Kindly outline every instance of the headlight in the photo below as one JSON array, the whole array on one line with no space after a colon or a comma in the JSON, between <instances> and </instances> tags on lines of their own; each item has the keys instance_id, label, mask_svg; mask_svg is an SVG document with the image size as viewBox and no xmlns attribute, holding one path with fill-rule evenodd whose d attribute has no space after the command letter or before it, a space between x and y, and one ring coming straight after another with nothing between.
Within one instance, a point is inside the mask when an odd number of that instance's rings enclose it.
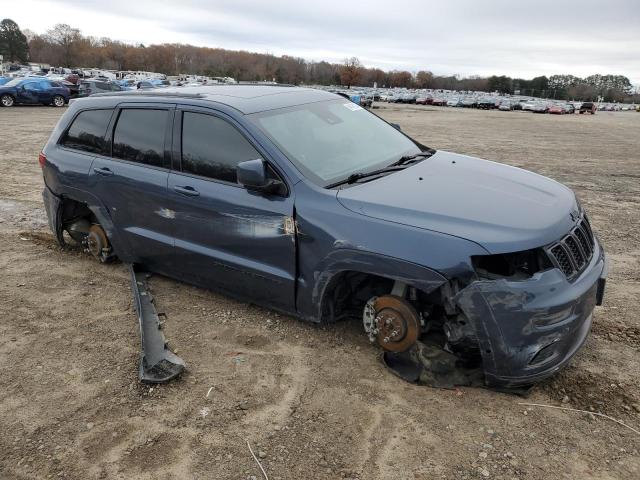
<instances>
[{"instance_id":1,"label":"headlight","mask_svg":"<svg viewBox=\"0 0 640 480\"><path fill-rule=\"evenodd\" d=\"M503 278L511 280L524 280L530 278L533 274L553 267L545 251L541 248L537 248L529 250L518 252L490 255L472 256L472 263L477 276L482 279L490 279L494 280Z\"/></svg>"}]
</instances>

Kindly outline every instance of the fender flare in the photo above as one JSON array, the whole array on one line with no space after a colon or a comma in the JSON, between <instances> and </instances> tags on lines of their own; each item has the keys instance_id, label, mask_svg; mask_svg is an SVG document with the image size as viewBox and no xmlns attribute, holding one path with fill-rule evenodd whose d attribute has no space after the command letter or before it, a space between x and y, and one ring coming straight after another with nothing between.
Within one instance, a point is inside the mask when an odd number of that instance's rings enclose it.
<instances>
[{"instance_id":1,"label":"fender flare","mask_svg":"<svg viewBox=\"0 0 640 480\"><path fill-rule=\"evenodd\" d=\"M62 235L63 231L62 225L63 219L64 201L69 200L83 204L91 211L107 235L116 255L122 260L121 253L126 251L119 239L118 234L108 210L101 204L99 200L91 195L89 201L83 201L77 200L71 195L64 193L57 195L45 185L43 192L43 197L50 227L61 247L65 247L65 243Z\"/></svg>"},{"instance_id":2,"label":"fender flare","mask_svg":"<svg viewBox=\"0 0 640 480\"><path fill-rule=\"evenodd\" d=\"M327 298L327 293L343 272L355 272L373 275L399 281L428 293L440 287L448 281L442 274L427 267L393 257L366 251L347 248L333 251L319 264L313 275L314 283L311 294L311 303L314 307L316 321L321 321Z\"/></svg>"}]
</instances>

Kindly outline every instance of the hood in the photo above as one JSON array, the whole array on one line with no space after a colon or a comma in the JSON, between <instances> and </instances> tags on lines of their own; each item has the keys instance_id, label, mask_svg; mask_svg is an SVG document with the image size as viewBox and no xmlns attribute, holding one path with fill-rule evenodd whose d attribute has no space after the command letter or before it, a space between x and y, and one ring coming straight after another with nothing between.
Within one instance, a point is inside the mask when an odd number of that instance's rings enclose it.
<instances>
[{"instance_id":1,"label":"hood","mask_svg":"<svg viewBox=\"0 0 640 480\"><path fill-rule=\"evenodd\" d=\"M444 151L439 151L431 157L413 166L372 181L341 189L336 198L347 209L366 216L456 236L478 243L492 254L520 251L543 246L558 240L569 231L574 223L570 214L579 210L574 193L567 187L546 177L514 167Z\"/></svg>"}]
</instances>

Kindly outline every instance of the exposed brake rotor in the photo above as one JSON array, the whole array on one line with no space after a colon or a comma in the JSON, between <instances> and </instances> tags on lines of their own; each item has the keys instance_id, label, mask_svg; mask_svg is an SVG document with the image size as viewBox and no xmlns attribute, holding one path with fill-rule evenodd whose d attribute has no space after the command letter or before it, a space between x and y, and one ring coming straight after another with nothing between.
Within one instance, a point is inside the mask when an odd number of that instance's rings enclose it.
<instances>
[{"instance_id":1,"label":"exposed brake rotor","mask_svg":"<svg viewBox=\"0 0 640 480\"><path fill-rule=\"evenodd\" d=\"M89 228L89 232L86 239L86 248L88 252L101 262L103 262L108 258L110 251L110 246L106 234L100 225L94 224Z\"/></svg>"},{"instance_id":2,"label":"exposed brake rotor","mask_svg":"<svg viewBox=\"0 0 640 480\"><path fill-rule=\"evenodd\" d=\"M372 342L377 342L384 350L395 352L402 352L407 350L415 344L420 334L420 318L414 307L406 300L400 297L392 295L386 295L379 297L374 297L366 304L363 315L364 328Z\"/></svg>"}]
</instances>

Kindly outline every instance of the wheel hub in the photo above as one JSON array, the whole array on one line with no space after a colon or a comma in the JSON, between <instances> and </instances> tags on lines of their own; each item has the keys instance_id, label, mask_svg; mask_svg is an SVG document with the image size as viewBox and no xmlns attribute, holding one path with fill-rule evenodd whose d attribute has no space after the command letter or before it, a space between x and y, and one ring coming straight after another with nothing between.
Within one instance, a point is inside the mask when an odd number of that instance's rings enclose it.
<instances>
[{"instance_id":1,"label":"wheel hub","mask_svg":"<svg viewBox=\"0 0 640 480\"><path fill-rule=\"evenodd\" d=\"M375 297L370 300L365 307L363 315L363 323L371 341L376 342L385 350L396 352L406 351L415 344L420 333L420 322L418 314L411 304L406 300L400 297L392 295L386 295L379 297Z\"/></svg>"},{"instance_id":2,"label":"wheel hub","mask_svg":"<svg viewBox=\"0 0 640 480\"><path fill-rule=\"evenodd\" d=\"M94 224L89 229L89 233L86 239L86 243L87 251L97 259L104 262L105 254L109 249L109 244L105 231L98 225Z\"/></svg>"}]
</instances>

